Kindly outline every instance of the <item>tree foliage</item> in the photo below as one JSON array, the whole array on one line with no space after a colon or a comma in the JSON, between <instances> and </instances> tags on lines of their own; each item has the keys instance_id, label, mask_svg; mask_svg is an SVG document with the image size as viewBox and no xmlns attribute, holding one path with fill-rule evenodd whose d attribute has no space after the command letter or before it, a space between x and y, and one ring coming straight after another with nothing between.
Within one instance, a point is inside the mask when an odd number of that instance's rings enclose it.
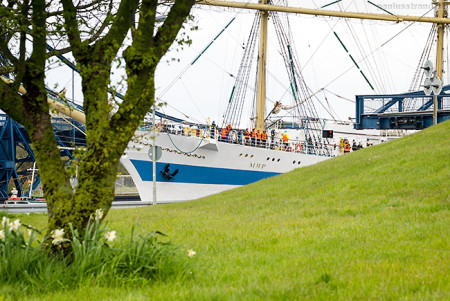
<instances>
[{"instance_id":1,"label":"tree foliage","mask_svg":"<svg viewBox=\"0 0 450 301\"><path fill-rule=\"evenodd\" d=\"M114 197L114 186L119 160L139 124L154 103L154 77L156 66L175 40L195 0L160 1L156 0L124 0L119 2L100 0L74 2L70 0L53 1L37 0L14 1L8 0L0 9L2 39L0 39L0 53L12 63L9 69L4 68L3 73L13 71L14 77L10 84L0 80L0 108L26 128L34 145L36 157L41 176L49 213L48 230L64 228L69 232L69 223L79 229L84 229L95 210L100 208L107 214ZM75 191L70 184L70 176L61 162L53 133L45 85L45 66L48 56L68 52L72 53L82 77L83 106L86 117L87 146L79 163L78 184ZM109 101L108 88L111 80L112 64L119 54L123 54L126 72L127 91L122 102L114 109ZM51 38L64 46L50 52L46 51L47 41ZM168 12L163 22L156 16L163 5ZM19 90L21 83L26 92ZM130 41L129 46L124 46L126 41Z\"/></svg>"}]
</instances>

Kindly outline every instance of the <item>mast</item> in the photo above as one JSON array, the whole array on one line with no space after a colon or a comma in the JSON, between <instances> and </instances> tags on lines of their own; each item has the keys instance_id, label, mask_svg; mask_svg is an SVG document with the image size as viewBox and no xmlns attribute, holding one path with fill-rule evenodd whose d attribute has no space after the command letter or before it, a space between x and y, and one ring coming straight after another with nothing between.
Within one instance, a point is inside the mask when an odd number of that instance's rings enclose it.
<instances>
[{"instance_id":1,"label":"mast","mask_svg":"<svg viewBox=\"0 0 450 301\"><path fill-rule=\"evenodd\" d=\"M405 21L412 22L450 24L450 19L446 17L425 17L402 15L375 14L369 13L360 13L340 11L335 11L319 9L310 9L298 7L290 7L258 3L248 3L227 1L209 0L197 0L195 4L206 5L246 9L265 11L273 11L289 13L313 15L316 16L324 16L345 18L349 18L373 20L391 21L396 23ZM444 1L440 0L440 2L445 3Z\"/></svg>"},{"instance_id":2,"label":"mast","mask_svg":"<svg viewBox=\"0 0 450 301\"><path fill-rule=\"evenodd\" d=\"M298 7L289 7L273 5L269 5L268 0L259 0L259 3L247 3L226 1L208 0L196 0L196 4L236 8L258 10L261 12L261 28L258 73L258 88L257 105L256 128L260 130L264 128L264 117L265 109L266 87L265 83L266 79L267 32L267 22L270 11L321 16L375 20L390 21L398 23L408 21L408 22L431 23L437 24L437 31L438 35L437 42L436 65L437 77L442 80L443 64L443 57L444 31L446 24L450 24L450 20L447 14L447 6L449 2L446 0L441 0L433 1L433 4L437 5L437 12L434 17L398 15L394 15L363 13L323 10L324 9L309 9Z\"/></svg>"},{"instance_id":3,"label":"mast","mask_svg":"<svg viewBox=\"0 0 450 301\"><path fill-rule=\"evenodd\" d=\"M256 130L264 130L265 126L264 122L265 118L264 114L265 114L266 87L266 71L267 49L267 31L268 15L269 15L268 11L260 11L261 18L260 31L260 42L258 62L258 73L257 96L257 103L256 126ZM269 0L262 0L261 4L267 4Z\"/></svg>"},{"instance_id":4,"label":"mast","mask_svg":"<svg viewBox=\"0 0 450 301\"><path fill-rule=\"evenodd\" d=\"M445 25L442 23L438 23L437 26L437 46L436 61L436 65L437 77L442 80L443 64L443 57L444 31ZM446 7L448 3L443 1L445 0L439 0L439 2L435 4L438 6L437 15L438 18L442 18L447 17L447 11Z\"/></svg>"}]
</instances>

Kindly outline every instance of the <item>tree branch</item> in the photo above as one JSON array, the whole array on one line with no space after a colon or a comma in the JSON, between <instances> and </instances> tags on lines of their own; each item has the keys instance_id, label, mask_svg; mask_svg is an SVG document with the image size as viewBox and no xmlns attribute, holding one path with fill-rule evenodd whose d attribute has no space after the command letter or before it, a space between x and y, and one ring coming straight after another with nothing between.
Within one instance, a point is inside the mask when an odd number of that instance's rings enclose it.
<instances>
[{"instance_id":1,"label":"tree branch","mask_svg":"<svg viewBox=\"0 0 450 301\"><path fill-rule=\"evenodd\" d=\"M154 45L157 49L159 55L162 57L172 44L178 33L178 32L189 13L191 8L195 2L195 0L177 0L172 7L163 25L159 28L157 33L154 38Z\"/></svg>"}]
</instances>

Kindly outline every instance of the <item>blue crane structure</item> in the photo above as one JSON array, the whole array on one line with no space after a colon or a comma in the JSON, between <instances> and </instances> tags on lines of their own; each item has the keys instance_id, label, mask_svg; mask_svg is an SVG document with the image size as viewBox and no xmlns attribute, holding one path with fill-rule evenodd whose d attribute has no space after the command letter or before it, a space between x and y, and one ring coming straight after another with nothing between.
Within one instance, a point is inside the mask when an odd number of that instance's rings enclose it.
<instances>
[{"instance_id":1,"label":"blue crane structure","mask_svg":"<svg viewBox=\"0 0 450 301\"><path fill-rule=\"evenodd\" d=\"M424 91L417 91L400 94L384 95L360 95L356 96L356 120L355 129L402 129L419 130L433 125L433 96L429 96L425 95ZM437 96L438 103L437 122L439 123L450 119L450 94L445 93L450 90L450 84L443 87L441 94Z\"/></svg>"},{"instance_id":2,"label":"blue crane structure","mask_svg":"<svg viewBox=\"0 0 450 301\"><path fill-rule=\"evenodd\" d=\"M5 114L0 114L0 198L7 198L9 193L8 188L11 179L18 191L18 196L23 196L29 192L24 192L23 185L26 180L31 180L32 169L26 167L32 167L36 161L32 148L30 137L23 126ZM84 126L73 120L67 120L57 117L52 117L52 123L56 139L60 150L61 157L67 156L68 160L72 160L75 147L85 146L85 141ZM38 173L30 184L31 189L35 190L41 181Z\"/></svg>"},{"instance_id":3,"label":"blue crane structure","mask_svg":"<svg viewBox=\"0 0 450 301\"><path fill-rule=\"evenodd\" d=\"M24 167L32 167L36 161L33 152L30 138L23 126L5 114L0 111L0 199L8 197L9 193L8 189L10 181L12 180L18 192L19 197L28 193L23 190L23 184L26 180L30 180L31 169ZM74 159L73 153L76 147L81 147L86 146L85 124L81 124L77 121L72 119L52 116L52 122L53 128L60 152L61 157L66 156L69 161ZM83 107L73 102L64 101L53 91L47 88L48 97L55 101L58 101L70 106L72 110L77 110L84 113ZM155 115L161 118L173 121L192 125L193 123L156 111ZM80 74L80 70L71 62L62 55L57 55L58 58L70 68ZM34 190L40 184L40 178L38 173L30 187ZM9 64L6 58L0 54L0 65L7 65ZM114 92L115 96L123 100L123 95ZM51 46L47 45L49 52L54 50ZM10 74L5 74L8 79Z\"/></svg>"}]
</instances>

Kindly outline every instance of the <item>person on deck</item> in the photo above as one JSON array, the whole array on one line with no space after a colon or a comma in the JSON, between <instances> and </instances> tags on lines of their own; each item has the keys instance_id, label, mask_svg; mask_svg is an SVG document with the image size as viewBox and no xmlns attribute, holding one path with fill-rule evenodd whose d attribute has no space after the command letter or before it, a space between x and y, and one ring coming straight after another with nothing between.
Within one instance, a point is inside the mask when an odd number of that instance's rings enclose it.
<instances>
[{"instance_id":1,"label":"person on deck","mask_svg":"<svg viewBox=\"0 0 450 301\"><path fill-rule=\"evenodd\" d=\"M276 135L275 130L276 129L272 129L271 132L271 149L274 149L275 143L275 133Z\"/></svg>"},{"instance_id":2,"label":"person on deck","mask_svg":"<svg viewBox=\"0 0 450 301\"><path fill-rule=\"evenodd\" d=\"M267 134L265 130L263 130L263 133L261 135L262 147L266 148L264 147L266 147L267 138Z\"/></svg>"},{"instance_id":3,"label":"person on deck","mask_svg":"<svg viewBox=\"0 0 450 301\"><path fill-rule=\"evenodd\" d=\"M254 127L251 132L251 142L252 146L255 146L256 138L256 132Z\"/></svg>"},{"instance_id":4,"label":"person on deck","mask_svg":"<svg viewBox=\"0 0 450 301\"><path fill-rule=\"evenodd\" d=\"M287 150L288 146L289 135L288 137L287 132L288 131L284 131L284 133L282 135L282 139L284 146L284 150Z\"/></svg>"},{"instance_id":5,"label":"person on deck","mask_svg":"<svg viewBox=\"0 0 450 301\"><path fill-rule=\"evenodd\" d=\"M232 127L230 123L226 128L226 141L228 142L232 142L231 139L229 141L229 135L232 129Z\"/></svg>"},{"instance_id":6,"label":"person on deck","mask_svg":"<svg viewBox=\"0 0 450 301\"><path fill-rule=\"evenodd\" d=\"M250 135L250 133L247 127L244 132L245 144L248 145L249 143Z\"/></svg>"},{"instance_id":7,"label":"person on deck","mask_svg":"<svg viewBox=\"0 0 450 301\"><path fill-rule=\"evenodd\" d=\"M345 140L344 147L344 154L347 153L349 153L351 149L351 148L350 144L348 140Z\"/></svg>"},{"instance_id":8,"label":"person on deck","mask_svg":"<svg viewBox=\"0 0 450 301\"><path fill-rule=\"evenodd\" d=\"M227 138L228 134L226 129L222 129L221 135L221 139L220 140L224 142L228 141L227 140Z\"/></svg>"},{"instance_id":9,"label":"person on deck","mask_svg":"<svg viewBox=\"0 0 450 301\"><path fill-rule=\"evenodd\" d=\"M258 148L261 144L261 135L260 130L257 130L256 134L257 142L257 143Z\"/></svg>"},{"instance_id":10,"label":"person on deck","mask_svg":"<svg viewBox=\"0 0 450 301\"><path fill-rule=\"evenodd\" d=\"M216 123L214 122L216 121L213 121L210 127L210 137L214 139L215 137L215 131L217 127Z\"/></svg>"}]
</instances>

